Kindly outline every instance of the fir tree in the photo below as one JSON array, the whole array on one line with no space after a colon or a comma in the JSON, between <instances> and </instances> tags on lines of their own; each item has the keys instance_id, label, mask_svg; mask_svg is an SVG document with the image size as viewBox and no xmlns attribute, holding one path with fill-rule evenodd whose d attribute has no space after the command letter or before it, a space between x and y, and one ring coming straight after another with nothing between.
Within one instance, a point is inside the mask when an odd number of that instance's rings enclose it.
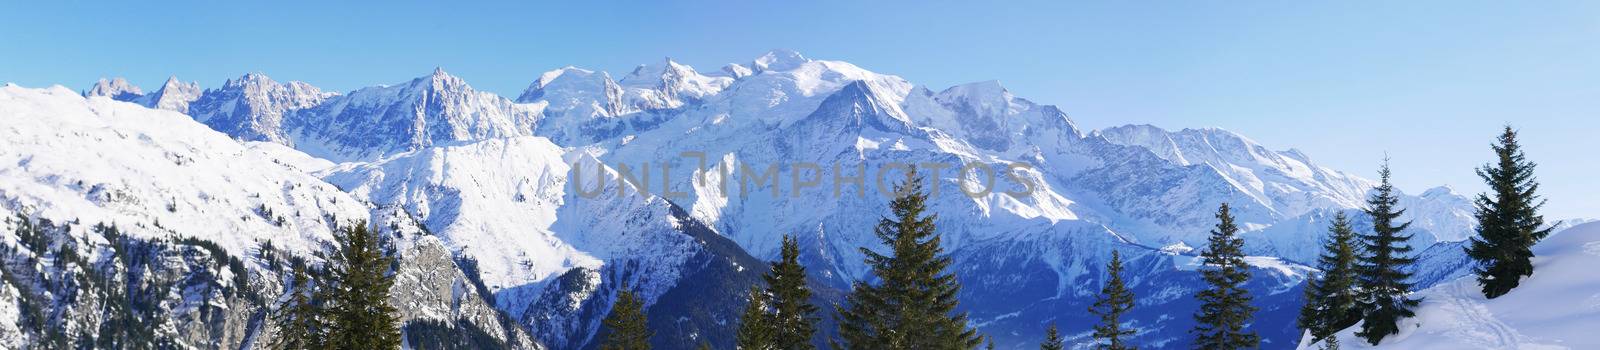
<instances>
[{"instance_id":1,"label":"fir tree","mask_svg":"<svg viewBox=\"0 0 1600 350\"><path fill-rule=\"evenodd\" d=\"M1353 325L1360 320L1358 287L1359 277L1356 267L1358 256L1357 238L1346 215L1341 211L1334 218L1329 229L1329 236L1324 245L1317 266L1322 274L1309 279L1305 291L1305 302L1298 319L1298 325L1303 329L1311 332L1315 339L1323 339L1335 332Z\"/></svg>"},{"instance_id":2,"label":"fir tree","mask_svg":"<svg viewBox=\"0 0 1600 350\"><path fill-rule=\"evenodd\" d=\"M1108 280L1102 290L1101 294L1089 311L1101 318L1101 322L1094 327L1093 337L1096 341L1096 348L1110 350L1134 350L1137 348L1126 343L1127 338L1135 334L1135 330L1122 328L1121 319L1134 305L1134 296L1124 283L1122 276L1123 265L1119 252L1113 250L1112 259L1107 265Z\"/></svg>"},{"instance_id":3,"label":"fir tree","mask_svg":"<svg viewBox=\"0 0 1600 350\"><path fill-rule=\"evenodd\" d=\"M1331 336L1326 338L1320 350L1339 350L1340 348L1338 337L1334 336Z\"/></svg>"},{"instance_id":4,"label":"fir tree","mask_svg":"<svg viewBox=\"0 0 1600 350\"><path fill-rule=\"evenodd\" d=\"M757 287L752 286L748 294L749 298L740 320L736 335L736 348L743 350L756 350L773 349L776 330L773 324L774 323L767 310L769 305L766 294Z\"/></svg>"},{"instance_id":5,"label":"fir tree","mask_svg":"<svg viewBox=\"0 0 1600 350\"><path fill-rule=\"evenodd\" d=\"M1363 292L1362 303L1364 317L1361 331L1357 334L1375 346L1384 337L1398 332L1398 320L1415 315L1413 309L1420 301L1407 298L1412 286L1408 281L1412 274L1408 271L1416 259L1407 255L1414 249L1408 243L1412 235L1402 233L1411 223L1395 223L1405 211L1397 207L1398 197L1390 180L1391 174L1386 160L1380 171L1380 184L1368 202L1366 212L1373 220L1373 233L1360 235L1364 254L1358 267L1360 271L1360 285Z\"/></svg>"},{"instance_id":6,"label":"fir tree","mask_svg":"<svg viewBox=\"0 0 1600 350\"><path fill-rule=\"evenodd\" d=\"M303 266L298 264L293 267L292 281L288 289L288 297L276 312L274 322L278 333L270 345L271 349L286 350L310 349L323 347L317 341L324 338L322 319L322 312L311 298L313 285L309 280Z\"/></svg>"},{"instance_id":7,"label":"fir tree","mask_svg":"<svg viewBox=\"0 0 1600 350\"><path fill-rule=\"evenodd\" d=\"M845 347L853 349L974 349L982 344L983 338L967 325L967 314L955 312L959 287L954 275L945 272L952 260L943 254L940 238L935 231L935 215L925 213L928 196L920 183L921 179L913 169L907 181L896 186L897 197L888 204L894 216L881 219L874 231L883 244L891 249L889 256L862 247L866 263L880 282L878 286L858 281L838 311L840 332Z\"/></svg>"},{"instance_id":8,"label":"fir tree","mask_svg":"<svg viewBox=\"0 0 1600 350\"><path fill-rule=\"evenodd\" d=\"M339 234L339 249L329 263L333 264L330 272L333 280L331 299L332 306L329 319L332 323L326 341L326 347L336 349L394 349L400 347L401 339L395 308L388 303L389 291L393 284L393 276L388 273L395 260L382 245L378 232L368 229L365 223L359 223L353 227L343 229Z\"/></svg>"},{"instance_id":9,"label":"fir tree","mask_svg":"<svg viewBox=\"0 0 1600 350\"><path fill-rule=\"evenodd\" d=\"M1216 215L1219 221L1208 240L1208 247L1202 252L1203 278L1210 287L1197 293L1196 298L1203 303L1195 316L1197 324L1191 332L1197 336L1194 345L1198 349L1221 350L1254 348L1259 345L1259 336L1254 332L1244 332L1257 308L1250 305L1252 298L1243 287L1250 277L1247 265L1243 258L1243 240L1237 236L1238 229L1231 214L1229 204L1223 203Z\"/></svg>"},{"instance_id":10,"label":"fir tree","mask_svg":"<svg viewBox=\"0 0 1600 350\"><path fill-rule=\"evenodd\" d=\"M1486 297L1492 299L1503 295L1519 285L1520 279L1533 273L1532 246L1550 234L1552 228L1545 227L1543 217L1537 212L1545 203L1536 193L1538 186L1533 174L1535 164L1527 159L1517 141L1517 132L1508 125L1493 147L1498 162L1485 165L1476 172L1489 186L1491 193L1478 194L1475 201L1478 236L1472 238L1466 253L1477 262L1474 271Z\"/></svg>"},{"instance_id":11,"label":"fir tree","mask_svg":"<svg viewBox=\"0 0 1600 350\"><path fill-rule=\"evenodd\" d=\"M1063 350L1065 347L1064 342L1059 333L1057 326L1053 323L1049 325L1046 331L1046 338L1040 345L1040 350Z\"/></svg>"},{"instance_id":12,"label":"fir tree","mask_svg":"<svg viewBox=\"0 0 1600 350\"><path fill-rule=\"evenodd\" d=\"M601 350L647 350L651 348L649 339L654 333L649 329L647 317L644 312L642 302L633 291L624 286L610 312L602 322L608 332L600 346Z\"/></svg>"},{"instance_id":13,"label":"fir tree","mask_svg":"<svg viewBox=\"0 0 1600 350\"><path fill-rule=\"evenodd\" d=\"M780 261L771 263L769 273L763 276L767 286L766 293L770 300L772 313L768 317L774 330L773 345L775 349L790 350L815 349L811 341L815 330L817 308L810 303L811 291L807 285L805 268L798 262L799 253L798 242L792 237L785 235L782 242Z\"/></svg>"}]
</instances>

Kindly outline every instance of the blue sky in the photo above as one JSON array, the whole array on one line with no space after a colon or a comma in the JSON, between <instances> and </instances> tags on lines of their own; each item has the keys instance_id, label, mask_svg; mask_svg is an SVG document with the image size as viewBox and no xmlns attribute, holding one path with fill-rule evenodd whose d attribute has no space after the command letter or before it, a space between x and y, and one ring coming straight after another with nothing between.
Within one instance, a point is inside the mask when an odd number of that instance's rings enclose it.
<instances>
[{"instance_id":1,"label":"blue sky","mask_svg":"<svg viewBox=\"0 0 1600 350\"><path fill-rule=\"evenodd\" d=\"M212 88L245 72L260 71L280 80L301 80L335 91L407 80L441 66L479 88L514 97L542 71L572 65L620 73L667 56L708 71L730 62L745 62L771 48L791 48L814 58L844 60L937 89L965 82L997 79L1019 96L1060 106L1082 125L1093 128L1144 122L1171 129L1214 126L1240 132L1275 149L1300 148L1322 164L1371 177L1385 153L1393 158L1397 182L1410 193L1446 183L1466 193L1484 188L1470 170L1489 159L1488 142L1508 121L1522 130L1530 156L1538 162L1551 217L1600 217L1600 53L1600 2L1540 1L1343 2L1319 5L1277 1L1099 2L909 2L667 1L647 3L608 1L553 3L495 2L446 5L442 2L336 3L282 1L146 2L8 1L0 5L0 80L30 86L61 84L80 90L101 76L124 76L150 90L171 74Z\"/></svg>"}]
</instances>

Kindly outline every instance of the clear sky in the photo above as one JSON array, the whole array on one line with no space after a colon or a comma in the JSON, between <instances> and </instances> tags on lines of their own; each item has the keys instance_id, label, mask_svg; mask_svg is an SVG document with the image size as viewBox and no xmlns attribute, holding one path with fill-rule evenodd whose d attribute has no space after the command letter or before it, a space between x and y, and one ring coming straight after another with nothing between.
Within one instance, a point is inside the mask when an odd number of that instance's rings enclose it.
<instances>
[{"instance_id":1,"label":"clear sky","mask_svg":"<svg viewBox=\"0 0 1600 350\"><path fill-rule=\"evenodd\" d=\"M1083 2L699 1L670 0L657 2L584 1L544 4L515 1L448 5L444 2L369 3L274 1L141 2L0 1L0 80L35 87L59 84L82 90L100 76L123 76L152 91L170 74L211 88L246 72L260 71L280 80L302 80L335 92L407 80L441 66L479 88L514 97L542 71L572 65L620 73L667 56L709 72L728 62L746 62L771 48L791 48L813 58L842 60L938 89L963 82L999 80L1014 93L1038 102L1059 105L1084 127L1096 128L1144 122L1172 129L1213 126L1238 131L1275 149L1299 148L1324 165L1372 177L1385 152L1393 158L1397 182L1410 193L1446 183L1465 193L1483 189L1471 168L1490 159L1488 145L1503 123L1519 127L1551 203L1546 213L1555 218L1600 216L1600 1L1422 1L1388 2L1342 1L1324 6L1282 1Z\"/></svg>"}]
</instances>

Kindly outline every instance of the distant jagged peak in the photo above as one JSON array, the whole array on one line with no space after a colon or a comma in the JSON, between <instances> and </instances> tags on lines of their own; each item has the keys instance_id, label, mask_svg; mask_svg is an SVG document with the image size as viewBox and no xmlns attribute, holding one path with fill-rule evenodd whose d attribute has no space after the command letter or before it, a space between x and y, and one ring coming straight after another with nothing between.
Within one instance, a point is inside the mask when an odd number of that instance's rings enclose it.
<instances>
[{"instance_id":1,"label":"distant jagged peak","mask_svg":"<svg viewBox=\"0 0 1600 350\"><path fill-rule=\"evenodd\" d=\"M426 88L432 91L457 91L468 92L473 89L461 78L448 73L441 67L436 67L429 75L414 79L412 85L418 88Z\"/></svg>"},{"instance_id":2,"label":"distant jagged peak","mask_svg":"<svg viewBox=\"0 0 1600 350\"><path fill-rule=\"evenodd\" d=\"M271 85L277 85L276 81L261 72L256 71L246 73L237 78L229 79L224 83L224 89L235 87L239 87Z\"/></svg>"},{"instance_id":3,"label":"distant jagged peak","mask_svg":"<svg viewBox=\"0 0 1600 350\"><path fill-rule=\"evenodd\" d=\"M96 97L94 96L108 97L113 99L122 100L143 96L144 92L137 86L129 82L124 77L115 77L110 79L104 78L100 79L89 89L81 94L86 97Z\"/></svg>"},{"instance_id":4,"label":"distant jagged peak","mask_svg":"<svg viewBox=\"0 0 1600 350\"><path fill-rule=\"evenodd\" d=\"M175 75L171 75L163 84L159 91L164 90L197 90L201 87L198 82L188 82L182 81Z\"/></svg>"},{"instance_id":5,"label":"distant jagged peak","mask_svg":"<svg viewBox=\"0 0 1600 350\"><path fill-rule=\"evenodd\" d=\"M856 127L870 127L890 132L908 132L914 128L908 117L895 104L887 102L882 92L865 81L856 80L849 83L825 99L815 111L807 118L832 118L845 117L847 124Z\"/></svg>"},{"instance_id":6,"label":"distant jagged peak","mask_svg":"<svg viewBox=\"0 0 1600 350\"><path fill-rule=\"evenodd\" d=\"M599 109L605 111L613 111L621 94L621 88L608 73L571 66L560 68L542 73L515 101L519 103L531 103L541 101L547 101L551 110L565 110L580 106L600 104Z\"/></svg>"},{"instance_id":7,"label":"distant jagged peak","mask_svg":"<svg viewBox=\"0 0 1600 350\"><path fill-rule=\"evenodd\" d=\"M331 92L325 92L316 86L300 81L279 82L260 72L250 72L236 78L228 79L221 88L206 91L203 99L230 99L234 96L245 96L245 103L258 104L283 104L275 107L258 106L276 112L285 109L295 109L309 107L338 94Z\"/></svg>"},{"instance_id":8,"label":"distant jagged peak","mask_svg":"<svg viewBox=\"0 0 1600 350\"><path fill-rule=\"evenodd\" d=\"M166 80L160 89L148 96L149 100L143 102L147 107L175 111L187 114L190 103L200 98L204 92L197 82L183 82L173 75Z\"/></svg>"},{"instance_id":9,"label":"distant jagged peak","mask_svg":"<svg viewBox=\"0 0 1600 350\"><path fill-rule=\"evenodd\" d=\"M795 51L787 49L774 49L755 59L751 65L755 72L780 71L791 70L812 61Z\"/></svg>"},{"instance_id":10,"label":"distant jagged peak","mask_svg":"<svg viewBox=\"0 0 1600 350\"><path fill-rule=\"evenodd\" d=\"M672 58L666 56L661 63L653 64L640 64L626 76L621 79L619 83L625 86L641 86L652 87L658 85L665 79L670 76L675 75L685 76L690 75L699 75L692 67L675 62Z\"/></svg>"},{"instance_id":11,"label":"distant jagged peak","mask_svg":"<svg viewBox=\"0 0 1600 350\"><path fill-rule=\"evenodd\" d=\"M536 81L530 85L529 90L542 89L554 83L559 79L584 79L598 76L609 80L609 74L604 72L598 72L591 70L568 65L564 67L542 73Z\"/></svg>"},{"instance_id":12,"label":"distant jagged peak","mask_svg":"<svg viewBox=\"0 0 1600 350\"><path fill-rule=\"evenodd\" d=\"M732 78L737 79L745 77L753 74L753 70L743 65L735 63L729 63L721 68L720 74Z\"/></svg>"},{"instance_id":13,"label":"distant jagged peak","mask_svg":"<svg viewBox=\"0 0 1600 350\"><path fill-rule=\"evenodd\" d=\"M993 116L1016 113L1033 106L1031 102L1016 97L996 80L989 80L952 86L934 95L935 99L945 104L967 103L978 112Z\"/></svg>"},{"instance_id":14,"label":"distant jagged peak","mask_svg":"<svg viewBox=\"0 0 1600 350\"><path fill-rule=\"evenodd\" d=\"M1442 198L1460 196L1452 186L1448 185L1442 185L1436 187L1430 188L1424 191L1420 196L1424 198Z\"/></svg>"}]
</instances>

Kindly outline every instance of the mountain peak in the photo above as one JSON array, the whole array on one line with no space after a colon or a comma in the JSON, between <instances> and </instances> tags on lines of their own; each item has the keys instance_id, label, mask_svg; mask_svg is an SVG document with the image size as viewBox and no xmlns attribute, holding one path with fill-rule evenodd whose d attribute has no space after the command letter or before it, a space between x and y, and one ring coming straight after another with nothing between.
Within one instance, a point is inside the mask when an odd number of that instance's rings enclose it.
<instances>
[{"instance_id":1,"label":"mountain peak","mask_svg":"<svg viewBox=\"0 0 1600 350\"><path fill-rule=\"evenodd\" d=\"M102 78L97 81L90 89L83 92L82 95L86 97L102 96L120 100L137 97L144 95L143 91L138 87L130 83L125 79L121 77L115 77L110 79Z\"/></svg>"},{"instance_id":2,"label":"mountain peak","mask_svg":"<svg viewBox=\"0 0 1600 350\"><path fill-rule=\"evenodd\" d=\"M732 78L737 79L750 75L754 72L749 68L736 63L729 63L721 69L723 73Z\"/></svg>"},{"instance_id":3,"label":"mountain peak","mask_svg":"<svg viewBox=\"0 0 1600 350\"><path fill-rule=\"evenodd\" d=\"M1428 198L1434 198L1444 196L1452 196L1456 195L1456 191L1450 185L1442 185L1425 190L1421 195L1421 197Z\"/></svg>"},{"instance_id":4,"label":"mountain peak","mask_svg":"<svg viewBox=\"0 0 1600 350\"><path fill-rule=\"evenodd\" d=\"M241 88L253 86L267 86L274 85L277 83L265 74L258 72L251 72L243 75L238 78L227 80L224 85L224 88Z\"/></svg>"},{"instance_id":5,"label":"mountain peak","mask_svg":"<svg viewBox=\"0 0 1600 350\"><path fill-rule=\"evenodd\" d=\"M811 60L806 58L798 52L786 49L774 49L755 59L752 65L757 72L770 71L780 71L794 69L805 63L811 62Z\"/></svg>"}]
</instances>

